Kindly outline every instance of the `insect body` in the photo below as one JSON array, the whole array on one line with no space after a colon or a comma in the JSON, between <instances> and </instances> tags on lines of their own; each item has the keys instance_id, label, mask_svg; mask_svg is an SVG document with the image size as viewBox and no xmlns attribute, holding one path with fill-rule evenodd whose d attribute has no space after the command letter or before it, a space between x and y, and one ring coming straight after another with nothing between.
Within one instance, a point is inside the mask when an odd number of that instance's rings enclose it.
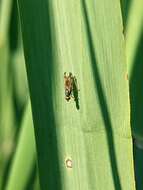
<instances>
[{"instance_id":1,"label":"insect body","mask_svg":"<svg viewBox=\"0 0 143 190\"><path fill-rule=\"evenodd\" d=\"M74 78L72 74L73 73L69 73L68 77L66 74L66 71L64 74L64 78L65 92L65 98L68 102L71 98L72 96L73 98L73 90Z\"/></svg>"}]
</instances>

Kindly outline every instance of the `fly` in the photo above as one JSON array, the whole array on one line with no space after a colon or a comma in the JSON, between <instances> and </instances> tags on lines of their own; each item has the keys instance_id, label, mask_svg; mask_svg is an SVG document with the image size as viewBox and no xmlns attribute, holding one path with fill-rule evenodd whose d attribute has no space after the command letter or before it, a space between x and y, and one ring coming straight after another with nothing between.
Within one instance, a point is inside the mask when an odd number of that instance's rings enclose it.
<instances>
[{"instance_id":1,"label":"fly","mask_svg":"<svg viewBox=\"0 0 143 190\"><path fill-rule=\"evenodd\" d=\"M73 90L74 78L71 72L70 71L69 75L66 75L66 71L64 74L64 79L65 93L65 98L68 102L71 98L75 98L73 96Z\"/></svg>"}]
</instances>

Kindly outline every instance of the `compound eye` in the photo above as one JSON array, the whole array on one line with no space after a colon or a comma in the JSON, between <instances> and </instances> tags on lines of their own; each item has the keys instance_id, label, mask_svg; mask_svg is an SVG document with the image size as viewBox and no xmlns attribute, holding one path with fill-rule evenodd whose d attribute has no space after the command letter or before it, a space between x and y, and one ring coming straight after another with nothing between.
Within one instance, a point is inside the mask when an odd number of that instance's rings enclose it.
<instances>
[{"instance_id":1,"label":"compound eye","mask_svg":"<svg viewBox=\"0 0 143 190\"><path fill-rule=\"evenodd\" d=\"M72 75L71 71L70 73L69 71L69 77L73 76Z\"/></svg>"}]
</instances>

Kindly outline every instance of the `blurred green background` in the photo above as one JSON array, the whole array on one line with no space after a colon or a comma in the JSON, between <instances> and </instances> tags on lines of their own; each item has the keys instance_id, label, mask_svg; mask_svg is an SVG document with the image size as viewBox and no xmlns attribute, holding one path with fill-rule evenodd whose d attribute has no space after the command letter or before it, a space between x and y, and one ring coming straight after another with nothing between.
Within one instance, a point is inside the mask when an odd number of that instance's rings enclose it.
<instances>
[{"instance_id":1,"label":"blurred green background","mask_svg":"<svg viewBox=\"0 0 143 190\"><path fill-rule=\"evenodd\" d=\"M16 0L0 0L0 190L4 189L9 190L40 190L36 158L36 154L35 143L31 110L25 65L20 25ZM142 56L143 48L143 4L141 0L131 0L125 1L121 0L122 11L124 27L124 32L126 43L126 53L129 72L130 92L131 114L131 120L132 132L134 140L134 158L137 190L141 190L143 187L143 54Z\"/></svg>"},{"instance_id":2,"label":"blurred green background","mask_svg":"<svg viewBox=\"0 0 143 190\"><path fill-rule=\"evenodd\" d=\"M0 3L0 189L28 189L30 190L35 189L39 190L38 174L36 164L36 155L34 133L29 95L25 65L22 42L20 27L19 17L18 16L17 1L13 0L1 0Z\"/></svg>"}]
</instances>

